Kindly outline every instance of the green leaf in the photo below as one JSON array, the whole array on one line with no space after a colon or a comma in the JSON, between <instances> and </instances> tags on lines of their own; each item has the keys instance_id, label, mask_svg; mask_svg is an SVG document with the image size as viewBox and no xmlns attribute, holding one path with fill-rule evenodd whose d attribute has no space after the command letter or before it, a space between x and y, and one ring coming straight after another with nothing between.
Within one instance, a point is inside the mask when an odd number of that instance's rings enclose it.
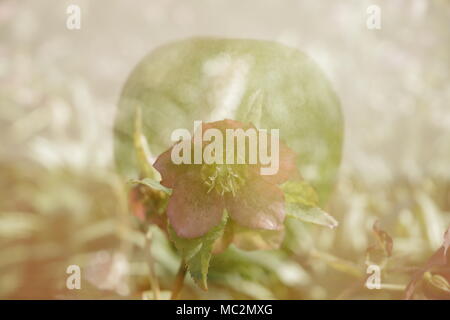
<instances>
[{"instance_id":1,"label":"green leaf","mask_svg":"<svg viewBox=\"0 0 450 320\"><path fill-rule=\"evenodd\" d=\"M209 268L210 258L211 260L212 244L204 244L201 248L187 263L188 269L191 276L198 286L204 290L207 290L207 276Z\"/></svg>"},{"instance_id":2,"label":"green leaf","mask_svg":"<svg viewBox=\"0 0 450 320\"><path fill-rule=\"evenodd\" d=\"M293 203L302 205L306 207L314 207L318 206L319 201L318 196L314 188L305 181L289 181L284 183L281 187L285 195L285 201L289 203Z\"/></svg>"},{"instance_id":3,"label":"green leaf","mask_svg":"<svg viewBox=\"0 0 450 320\"><path fill-rule=\"evenodd\" d=\"M298 219L305 222L312 223L324 226L331 228L334 228L338 226L338 222L330 215L321 209L317 207L307 208L297 204L293 203L286 203L286 210L287 216Z\"/></svg>"},{"instance_id":4,"label":"green leaf","mask_svg":"<svg viewBox=\"0 0 450 320\"><path fill-rule=\"evenodd\" d=\"M224 285L231 288L236 291L243 293L248 296L254 299L261 300L273 300L275 299L274 295L271 290L259 281L257 280L250 280L237 273L229 273L229 272L225 274L224 278L219 280Z\"/></svg>"},{"instance_id":5,"label":"green leaf","mask_svg":"<svg viewBox=\"0 0 450 320\"><path fill-rule=\"evenodd\" d=\"M255 229L244 227L234 223L233 226L233 243L237 248L248 251L259 250L270 250L279 249L280 246L284 238L284 229L280 230L273 230Z\"/></svg>"},{"instance_id":6,"label":"green leaf","mask_svg":"<svg viewBox=\"0 0 450 320\"><path fill-rule=\"evenodd\" d=\"M157 181L153 179L147 178L140 180L130 180L130 183L137 184L141 184L153 189L161 191L169 195L171 194L172 190L162 185Z\"/></svg>"},{"instance_id":7,"label":"green leaf","mask_svg":"<svg viewBox=\"0 0 450 320\"><path fill-rule=\"evenodd\" d=\"M338 223L332 216L318 207L319 199L315 189L305 181L288 181L281 186L285 196L286 206L286 212L289 217L295 218L304 222L312 223L332 228L337 227Z\"/></svg>"},{"instance_id":8,"label":"green leaf","mask_svg":"<svg viewBox=\"0 0 450 320\"><path fill-rule=\"evenodd\" d=\"M186 262L190 274L193 279L200 288L207 290L207 278L212 251L214 242L222 236L229 216L225 213L220 224L211 229L208 233L201 237L192 239L187 239L179 237L175 232L172 227L169 226L169 235L175 246Z\"/></svg>"},{"instance_id":9,"label":"green leaf","mask_svg":"<svg viewBox=\"0 0 450 320\"><path fill-rule=\"evenodd\" d=\"M311 257L318 259L324 262L329 266L334 269L353 276L357 278L361 278L364 275L359 266L351 261L335 256L331 254L313 249L311 252Z\"/></svg>"},{"instance_id":10,"label":"green leaf","mask_svg":"<svg viewBox=\"0 0 450 320\"><path fill-rule=\"evenodd\" d=\"M201 238L190 239L182 238L178 236L173 228L169 225L168 229L169 237L174 244L176 248L186 262L187 261L194 255L199 251L202 246L202 243Z\"/></svg>"},{"instance_id":11,"label":"green leaf","mask_svg":"<svg viewBox=\"0 0 450 320\"><path fill-rule=\"evenodd\" d=\"M142 111L140 107L137 107L136 110L134 127L133 138L134 147L140 172L147 178L157 178L161 176L159 174L156 170L152 165L150 160L152 155L149 147L148 142L145 136L142 132L143 131L142 124Z\"/></svg>"}]
</instances>

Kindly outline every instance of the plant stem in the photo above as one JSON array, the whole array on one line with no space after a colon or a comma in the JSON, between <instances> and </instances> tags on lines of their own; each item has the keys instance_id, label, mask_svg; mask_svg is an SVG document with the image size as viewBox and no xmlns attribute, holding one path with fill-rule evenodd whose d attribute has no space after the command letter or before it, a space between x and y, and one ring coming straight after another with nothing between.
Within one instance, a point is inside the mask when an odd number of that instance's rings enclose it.
<instances>
[{"instance_id":1,"label":"plant stem","mask_svg":"<svg viewBox=\"0 0 450 320\"><path fill-rule=\"evenodd\" d=\"M185 273L186 275L187 268L184 259L182 259L177 273L172 291L171 300L176 300L178 296L184 285Z\"/></svg>"},{"instance_id":2,"label":"plant stem","mask_svg":"<svg viewBox=\"0 0 450 320\"><path fill-rule=\"evenodd\" d=\"M150 285L152 289L154 297L152 297L156 300L160 300L160 289L158 280L155 273L154 262L154 260L151 252L152 234L150 228L149 229L146 235L145 247L145 251L147 256L147 262L149 269L149 275Z\"/></svg>"}]
</instances>

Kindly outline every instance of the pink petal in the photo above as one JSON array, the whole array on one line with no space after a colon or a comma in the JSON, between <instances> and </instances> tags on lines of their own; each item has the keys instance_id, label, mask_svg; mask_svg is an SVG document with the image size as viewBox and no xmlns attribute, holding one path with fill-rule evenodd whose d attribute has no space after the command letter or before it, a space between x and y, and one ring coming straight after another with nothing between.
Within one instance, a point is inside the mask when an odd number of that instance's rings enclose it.
<instances>
[{"instance_id":1,"label":"pink petal","mask_svg":"<svg viewBox=\"0 0 450 320\"><path fill-rule=\"evenodd\" d=\"M169 188L173 188L178 177L184 173L186 169L186 165L177 165L172 162L171 156L172 148L171 148L159 155L155 162L153 166L161 175L162 179L160 183L164 186Z\"/></svg>"},{"instance_id":2,"label":"pink petal","mask_svg":"<svg viewBox=\"0 0 450 320\"><path fill-rule=\"evenodd\" d=\"M167 213L170 223L179 237L186 238L194 238L199 237L205 234L212 228L220 223L223 215L224 207L224 199L213 190L207 194L207 188L200 179L197 174L193 174L190 172L179 177L173 189L173 192L168 204Z\"/></svg>"},{"instance_id":3,"label":"pink petal","mask_svg":"<svg viewBox=\"0 0 450 320\"><path fill-rule=\"evenodd\" d=\"M256 229L279 230L283 227L284 217L285 219L284 196L281 190L275 185L269 183L260 178L247 181L247 184L240 189L234 198L231 194L227 194L226 203L227 208L232 219L242 226Z\"/></svg>"},{"instance_id":4,"label":"pink petal","mask_svg":"<svg viewBox=\"0 0 450 320\"><path fill-rule=\"evenodd\" d=\"M204 122L202 127L203 133L208 129L210 128L214 128L218 129L224 133L225 133L226 129L236 129L241 128L244 130L246 130L250 128L256 128L251 124L247 124L239 121L227 119L226 119L218 121L205 123Z\"/></svg>"},{"instance_id":5,"label":"pink petal","mask_svg":"<svg viewBox=\"0 0 450 320\"><path fill-rule=\"evenodd\" d=\"M268 182L274 184L281 184L289 180L301 178L296 164L296 158L297 156L295 152L291 149L284 143L280 140L279 149L279 169L277 173L273 175L262 175L263 179Z\"/></svg>"}]
</instances>

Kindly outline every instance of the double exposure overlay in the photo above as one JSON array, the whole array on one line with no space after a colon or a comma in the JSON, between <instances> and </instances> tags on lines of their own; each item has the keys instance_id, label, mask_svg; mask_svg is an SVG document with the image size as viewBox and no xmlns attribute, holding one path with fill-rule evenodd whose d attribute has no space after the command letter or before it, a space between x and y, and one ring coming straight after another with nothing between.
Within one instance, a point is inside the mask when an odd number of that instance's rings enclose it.
<instances>
[{"instance_id":1,"label":"double exposure overlay","mask_svg":"<svg viewBox=\"0 0 450 320\"><path fill-rule=\"evenodd\" d=\"M450 299L450 28L450 2L441 0L307 1L287 0L213 1L137 0L130 3L118 0L37 1L2 0L0 10L0 299L224 299L292 299L296 300L333 299Z\"/></svg>"}]
</instances>

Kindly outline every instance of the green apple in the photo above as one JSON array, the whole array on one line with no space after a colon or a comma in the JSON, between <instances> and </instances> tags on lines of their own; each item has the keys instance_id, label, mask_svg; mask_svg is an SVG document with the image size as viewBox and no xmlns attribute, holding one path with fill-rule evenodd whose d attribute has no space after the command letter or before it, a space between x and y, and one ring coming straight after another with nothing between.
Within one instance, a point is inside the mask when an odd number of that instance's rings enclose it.
<instances>
[{"instance_id":1,"label":"green apple","mask_svg":"<svg viewBox=\"0 0 450 320\"><path fill-rule=\"evenodd\" d=\"M340 162L343 136L343 122L339 101L329 82L315 63L300 51L274 42L242 39L193 38L176 42L157 48L142 60L134 69L125 84L120 98L115 125L115 156L118 169L125 176L134 178L137 174L137 166L133 143L134 120L137 106L142 110L143 131L148 141L152 153L155 157L172 145L171 134L175 129L184 128L191 129L195 120L210 121L229 119L244 121L258 103L258 127L262 129L280 129L280 138L298 154L297 163L302 176L315 186L323 203L332 188Z\"/></svg>"}]
</instances>

